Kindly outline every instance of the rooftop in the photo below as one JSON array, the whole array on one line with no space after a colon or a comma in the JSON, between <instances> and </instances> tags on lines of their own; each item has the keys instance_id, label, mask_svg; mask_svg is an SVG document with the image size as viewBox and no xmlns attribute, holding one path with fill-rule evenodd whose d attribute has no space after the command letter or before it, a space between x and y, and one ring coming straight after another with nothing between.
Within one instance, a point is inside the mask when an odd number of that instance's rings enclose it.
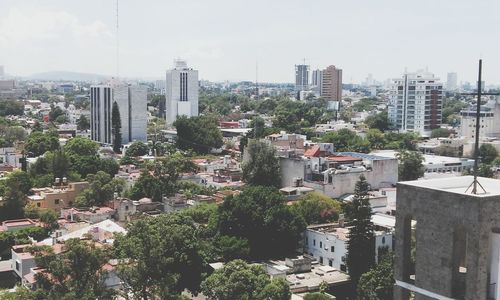
<instances>
[{"instance_id":1,"label":"rooftop","mask_svg":"<svg viewBox=\"0 0 500 300\"><path fill-rule=\"evenodd\" d=\"M368 154L355 152L337 152L336 155L349 156L360 158L364 160L385 160L394 159L394 157L392 157L384 155L379 155L378 151L377 153Z\"/></svg>"},{"instance_id":2,"label":"rooftop","mask_svg":"<svg viewBox=\"0 0 500 300\"><path fill-rule=\"evenodd\" d=\"M482 189L478 187L480 193L475 195L471 194L470 189L466 192L466 191L471 185L473 181L473 176L463 176L459 177L453 177L433 179L412 181L400 182L397 185L418 187L441 191L482 198L485 197L496 196L500 196L500 180L482 177L478 177L479 183L483 186L487 193L481 193Z\"/></svg>"}]
</instances>

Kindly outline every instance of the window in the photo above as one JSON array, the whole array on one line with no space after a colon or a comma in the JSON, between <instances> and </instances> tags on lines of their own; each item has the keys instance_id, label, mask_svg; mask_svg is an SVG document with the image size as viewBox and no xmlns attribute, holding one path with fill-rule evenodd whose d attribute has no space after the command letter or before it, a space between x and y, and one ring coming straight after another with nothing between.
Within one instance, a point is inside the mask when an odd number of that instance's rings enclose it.
<instances>
[{"instance_id":1,"label":"window","mask_svg":"<svg viewBox=\"0 0 500 300\"><path fill-rule=\"evenodd\" d=\"M329 266L332 267L333 267L333 260L330 259L329 262Z\"/></svg>"},{"instance_id":2,"label":"window","mask_svg":"<svg viewBox=\"0 0 500 300\"><path fill-rule=\"evenodd\" d=\"M324 257L320 256L320 261L319 259L320 264L323 264L323 258Z\"/></svg>"},{"instance_id":3,"label":"window","mask_svg":"<svg viewBox=\"0 0 500 300\"><path fill-rule=\"evenodd\" d=\"M126 212L127 210L128 212L129 207L127 204L125 207Z\"/></svg>"},{"instance_id":4,"label":"window","mask_svg":"<svg viewBox=\"0 0 500 300\"><path fill-rule=\"evenodd\" d=\"M316 242L317 241L313 240L313 246L317 245L316 244Z\"/></svg>"},{"instance_id":5,"label":"window","mask_svg":"<svg viewBox=\"0 0 500 300\"><path fill-rule=\"evenodd\" d=\"M60 203L60 199L55 199L54 202L55 205L58 205Z\"/></svg>"},{"instance_id":6,"label":"window","mask_svg":"<svg viewBox=\"0 0 500 300\"><path fill-rule=\"evenodd\" d=\"M324 247L323 246L321 240L320 243L320 248Z\"/></svg>"},{"instance_id":7,"label":"window","mask_svg":"<svg viewBox=\"0 0 500 300\"><path fill-rule=\"evenodd\" d=\"M335 247L333 246L331 246L331 252L334 252L335 251Z\"/></svg>"},{"instance_id":8,"label":"window","mask_svg":"<svg viewBox=\"0 0 500 300\"><path fill-rule=\"evenodd\" d=\"M37 205L37 207L41 207L41 203L38 202Z\"/></svg>"},{"instance_id":9,"label":"window","mask_svg":"<svg viewBox=\"0 0 500 300\"><path fill-rule=\"evenodd\" d=\"M19 271L20 271L20 265L19 261L16 260L16 270Z\"/></svg>"},{"instance_id":10,"label":"window","mask_svg":"<svg viewBox=\"0 0 500 300\"><path fill-rule=\"evenodd\" d=\"M385 244L385 237L382 237L382 244Z\"/></svg>"}]
</instances>

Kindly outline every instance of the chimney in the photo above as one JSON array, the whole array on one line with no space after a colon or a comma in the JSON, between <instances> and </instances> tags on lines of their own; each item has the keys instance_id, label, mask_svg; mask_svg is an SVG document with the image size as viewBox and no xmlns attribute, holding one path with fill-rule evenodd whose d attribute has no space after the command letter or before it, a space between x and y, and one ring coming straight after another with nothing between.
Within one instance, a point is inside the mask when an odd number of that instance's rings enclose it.
<instances>
[{"instance_id":1,"label":"chimney","mask_svg":"<svg viewBox=\"0 0 500 300\"><path fill-rule=\"evenodd\" d=\"M344 214L339 214L339 220L338 218L339 227L343 228L345 225L345 219Z\"/></svg>"}]
</instances>

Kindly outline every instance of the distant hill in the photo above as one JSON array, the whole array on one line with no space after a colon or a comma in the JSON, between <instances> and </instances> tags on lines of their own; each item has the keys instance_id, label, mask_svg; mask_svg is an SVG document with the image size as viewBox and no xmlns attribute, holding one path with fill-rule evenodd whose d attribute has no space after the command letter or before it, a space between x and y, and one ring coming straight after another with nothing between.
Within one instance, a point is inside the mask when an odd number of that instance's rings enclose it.
<instances>
[{"instance_id":1,"label":"distant hill","mask_svg":"<svg viewBox=\"0 0 500 300\"><path fill-rule=\"evenodd\" d=\"M27 77L29 79L47 80L60 81L65 81L63 80L72 81L100 81L111 78L111 76L102 75L98 74L86 73L73 72L65 71L49 71L51 72L46 72L34 74Z\"/></svg>"}]
</instances>

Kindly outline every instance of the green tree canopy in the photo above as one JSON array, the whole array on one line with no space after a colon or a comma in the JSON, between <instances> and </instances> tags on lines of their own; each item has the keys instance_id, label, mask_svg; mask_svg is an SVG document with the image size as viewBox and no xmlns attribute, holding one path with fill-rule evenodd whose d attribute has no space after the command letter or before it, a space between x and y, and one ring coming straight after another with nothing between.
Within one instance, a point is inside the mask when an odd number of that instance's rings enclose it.
<instances>
[{"instance_id":1,"label":"green tree canopy","mask_svg":"<svg viewBox=\"0 0 500 300\"><path fill-rule=\"evenodd\" d=\"M496 149L493 145L489 144L482 144L479 149L479 155L481 158L481 162L488 164L492 163L498 155L498 153Z\"/></svg>"},{"instance_id":2,"label":"green tree canopy","mask_svg":"<svg viewBox=\"0 0 500 300\"><path fill-rule=\"evenodd\" d=\"M71 139L65 144L64 149L69 156L96 156L99 148L99 145L95 142L89 139L82 137L76 137Z\"/></svg>"},{"instance_id":3,"label":"green tree canopy","mask_svg":"<svg viewBox=\"0 0 500 300\"><path fill-rule=\"evenodd\" d=\"M218 213L218 229L221 235L235 236L246 239L250 246L250 257L255 258L269 258L293 253L299 242L305 226L305 222L301 216L286 205L284 197L275 190L268 187L248 187L239 195L227 197L224 202L219 206Z\"/></svg>"},{"instance_id":4,"label":"green tree canopy","mask_svg":"<svg viewBox=\"0 0 500 300\"><path fill-rule=\"evenodd\" d=\"M382 299L387 300L393 300L393 288L395 283L393 273L393 259L392 254L387 254L380 262L366 273L361 276L357 289L359 299L376 300Z\"/></svg>"},{"instance_id":5,"label":"green tree canopy","mask_svg":"<svg viewBox=\"0 0 500 300\"><path fill-rule=\"evenodd\" d=\"M222 134L218 126L218 120L212 116L201 116L189 118L185 116L179 116L173 125L177 128L177 145L179 149L187 150L191 149L199 153L209 153L212 148L218 148L223 145Z\"/></svg>"},{"instance_id":6,"label":"green tree canopy","mask_svg":"<svg viewBox=\"0 0 500 300\"><path fill-rule=\"evenodd\" d=\"M41 289L36 291L37 299L61 299L65 300L74 299L80 299L91 300L98 299L102 300L109 299L114 299L114 291L105 287L104 282L106 278L106 272L102 267L108 262L109 256L106 251L95 246L93 243L76 239L71 239L65 242L65 251L57 255L53 253L52 248L45 246L33 246L30 250L35 256L35 260L38 266L45 268L45 272L36 273L35 277Z\"/></svg>"},{"instance_id":7,"label":"green tree canopy","mask_svg":"<svg viewBox=\"0 0 500 300\"><path fill-rule=\"evenodd\" d=\"M203 281L201 287L202 292L210 300L231 300L235 299L244 300L289 300L291 296L290 288L284 279L275 279L271 280L261 265L250 265L241 260L235 260L228 263L222 268L217 270Z\"/></svg>"},{"instance_id":8,"label":"green tree canopy","mask_svg":"<svg viewBox=\"0 0 500 300\"><path fill-rule=\"evenodd\" d=\"M196 228L191 218L174 213L155 217L143 218L129 225L127 236L117 236L115 243L116 252L123 260L119 268L119 275L124 284L125 292L132 294L134 299L176 299L184 289L196 292L199 288L202 274L206 267L199 253L200 248L196 234Z\"/></svg>"},{"instance_id":9,"label":"green tree canopy","mask_svg":"<svg viewBox=\"0 0 500 300\"><path fill-rule=\"evenodd\" d=\"M357 133L346 128L335 131L329 132L322 137L320 141L327 143L333 143L336 151L342 152L349 151L367 153L371 152L370 142L357 134Z\"/></svg>"},{"instance_id":10,"label":"green tree canopy","mask_svg":"<svg viewBox=\"0 0 500 300\"><path fill-rule=\"evenodd\" d=\"M38 132L40 131L35 131L30 134L26 139L25 148L26 153L30 156L35 157L43 155L45 152L57 150L59 147L59 142L57 132L53 131L50 131L46 133Z\"/></svg>"},{"instance_id":11,"label":"green tree canopy","mask_svg":"<svg viewBox=\"0 0 500 300\"><path fill-rule=\"evenodd\" d=\"M371 129L377 129L383 132L388 129L389 129L389 124L387 111L382 111L384 112L376 113L378 114L368 116L365 120L365 124Z\"/></svg>"},{"instance_id":12,"label":"green tree canopy","mask_svg":"<svg viewBox=\"0 0 500 300\"><path fill-rule=\"evenodd\" d=\"M449 137L450 135L450 130L449 130L445 128L437 128L432 130L431 135L432 138Z\"/></svg>"},{"instance_id":13,"label":"green tree canopy","mask_svg":"<svg viewBox=\"0 0 500 300\"><path fill-rule=\"evenodd\" d=\"M77 129L80 130L86 130L90 129L90 123L88 119L85 115L82 114L78 119L76 123L77 125Z\"/></svg>"},{"instance_id":14,"label":"green tree canopy","mask_svg":"<svg viewBox=\"0 0 500 300\"><path fill-rule=\"evenodd\" d=\"M292 208L294 210L302 216L307 224L317 224L331 222L336 221L341 211L341 206L339 202L321 193L317 192L312 192L306 194L297 201L293 203Z\"/></svg>"},{"instance_id":15,"label":"green tree canopy","mask_svg":"<svg viewBox=\"0 0 500 300\"><path fill-rule=\"evenodd\" d=\"M399 161L398 172L398 176L400 181L406 181L415 180L423 176L425 172L425 168L423 164L424 159L422 154L417 151L410 151L402 150L396 155Z\"/></svg>"},{"instance_id":16,"label":"green tree canopy","mask_svg":"<svg viewBox=\"0 0 500 300\"><path fill-rule=\"evenodd\" d=\"M177 185L177 181L181 174L185 172L191 172L195 170L195 165L189 158L184 156L180 153L176 153L167 157L156 159L153 164L148 164L136 183L135 183L130 192L129 195L132 199L137 200L143 197L148 197L153 199L153 201L162 201L162 196L169 196L176 192Z\"/></svg>"},{"instance_id":17,"label":"green tree canopy","mask_svg":"<svg viewBox=\"0 0 500 300\"><path fill-rule=\"evenodd\" d=\"M281 185L281 177L279 160L276 156L276 153L273 147L261 141L250 141L246 149L248 152L248 160L244 162L242 167L243 173L243 180L250 185L256 185L280 187Z\"/></svg>"},{"instance_id":18,"label":"green tree canopy","mask_svg":"<svg viewBox=\"0 0 500 300\"><path fill-rule=\"evenodd\" d=\"M89 188L85 189L75 200L75 205L81 207L100 206L104 205L106 201L112 200L114 192L118 192L122 191L125 183L123 179L118 178L114 178L110 175L102 171L99 171L95 174L90 174L87 176L87 180L89 183Z\"/></svg>"},{"instance_id":19,"label":"green tree canopy","mask_svg":"<svg viewBox=\"0 0 500 300\"><path fill-rule=\"evenodd\" d=\"M143 156L149 153L149 149L148 145L140 141L136 141L132 143L126 151L126 156L132 157Z\"/></svg>"}]
</instances>

